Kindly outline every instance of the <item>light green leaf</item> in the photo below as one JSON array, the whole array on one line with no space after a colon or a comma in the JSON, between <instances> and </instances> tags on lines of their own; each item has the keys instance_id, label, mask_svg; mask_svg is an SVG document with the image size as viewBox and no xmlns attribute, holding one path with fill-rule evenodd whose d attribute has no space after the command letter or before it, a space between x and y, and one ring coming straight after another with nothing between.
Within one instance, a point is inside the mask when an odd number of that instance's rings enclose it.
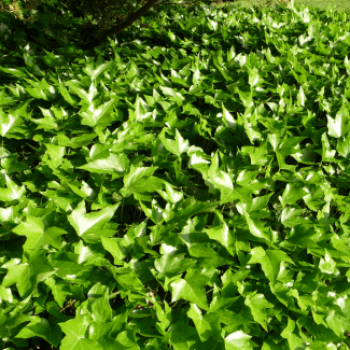
<instances>
[{"instance_id":1,"label":"light green leaf","mask_svg":"<svg viewBox=\"0 0 350 350\"><path fill-rule=\"evenodd\" d=\"M115 265L123 265L123 261L126 257L127 253L126 249L123 244L124 240L120 238L112 238L102 237L101 240L103 247L113 256Z\"/></svg>"},{"instance_id":2,"label":"light green leaf","mask_svg":"<svg viewBox=\"0 0 350 350\"><path fill-rule=\"evenodd\" d=\"M194 71L192 81L194 85L198 85L200 83L202 75L201 74L200 70L198 68Z\"/></svg>"},{"instance_id":3,"label":"light green leaf","mask_svg":"<svg viewBox=\"0 0 350 350\"><path fill-rule=\"evenodd\" d=\"M328 134L331 136L335 138L339 138L346 134L349 130L349 112L345 104L343 104L340 109L336 115L335 119L334 119L328 115L327 114L327 118L328 124L327 122Z\"/></svg>"},{"instance_id":4,"label":"light green leaf","mask_svg":"<svg viewBox=\"0 0 350 350\"><path fill-rule=\"evenodd\" d=\"M268 330L266 321L267 315L265 309L268 308L272 308L274 304L272 304L266 300L264 295L263 294L259 294L251 295L251 294L246 297L245 301L245 305L247 305L251 310L254 320L260 324L267 332Z\"/></svg>"},{"instance_id":5,"label":"light green leaf","mask_svg":"<svg viewBox=\"0 0 350 350\"><path fill-rule=\"evenodd\" d=\"M49 278L44 281L45 284L49 286L54 298L60 307L62 308L67 297L72 295L72 293L69 287L68 283L59 280L57 281L53 278Z\"/></svg>"},{"instance_id":6,"label":"light green leaf","mask_svg":"<svg viewBox=\"0 0 350 350\"><path fill-rule=\"evenodd\" d=\"M325 131L322 135L321 139L322 145L322 161L325 162L334 162L336 151L335 149L332 149L331 145L327 137L327 133Z\"/></svg>"},{"instance_id":7,"label":"light green leaf","mask_svg":"<svg viewBox=\"0 0 350 350\"><path fill-rule=\"evenodd\" d=\"M126 76L126 79L130 82L137 76L139 75L139 69L135 62L131 60L128 68L128 72Z\"/></svg>"},{"instance_id":8,"label":"light green leaf","mask_svg":"<svg viewBox=\"0 0 350 350\"><path fill-rule=\"evenodd\" d=\"M245 205L241 203L240 203L238 205L237 203L237 208L242 215L244 216L248 226L251 234L256 237L264 239L268 241L271 241L271 234L269 230L263 226L263 224L259 221L261 220L252 219L246 209Z\"/></svg>"},{"instance_id":9,"label":"light green leaf","mask_svg":"<svg viewBox=\"0 0 350 350\"><path fill-rule=\"evenodd\" d=\"M108 70L112 68L111 66L113 65L113 61L102 62L98 62L96 63L101 63L96 65L96 68L94 67L95 65L93 61L88 61L85 69L87 73L91 78L91 80L95 80L96 79L101 75Z\"/></svg>"},{"instance_id":10,"label":"light green leaf","mask_svg":"<svg viewBox=\"0 0 350 350\"><path fill-rule=\"evenodd\" d=\"M87 329L91 323L86 317L78 317L63 323L58 323L62 330L66 335L63 339L60 346L60 350L103 350L102 346L96 341L91 339L86 338L85 336Z\"/></svg>"},{"instance_id":11,"label":"light green leaf","mask_svg":"<svg viewBox=\"0 0 350 350\"><path fill-rule=\"evenodd\" d=\"M104 324L111 321L112 317L112 309L109 303L109 299L107 294L106 293L101 297L92 299L91 302L89 299L88 310L90 311L92 319L97 323L102 323Z\"/></svg>"},{"instance_id":12,"label":"light green leaf","mask_svg":"<svg viewBox=\"0 0 350 350\"><path fill-rule=\"evenodd\" d=\"M29 296L34 290L37 286L39 282L44 280L48 278L55 273L55 272L45 255L45 252L41 250L34 250L29 257L28 262L12 266L4 267L8 270L6 275L3 280L2 284L4 287L8 287L15 283L17 287L19 293L22 298Z\"/></svg>"},{"instance_id":13,"label":"light green leaf","mask_svg":"<svg viewBox=\"0 0 350 350\"><path fill-rule=\"evenodd\" d=\"M217 207L219 203L217 202L204 202L196 201L194 197L190 197L185 200L178 202L175 211L173 207L169 206L166 207L163 214L165 219L168 224L174 223L178 223L180 221L186 221L194 215L201 213L214 211Z\"/></svg>"},{"instance_id":14,"label":"light green leaf","mask_svg":"<svg viewBox=\"0 0 350 350\"><path fill-rule=\"evenodd\" d=\"M226 126L230 128L235 129L237 126L238 125L237 122L231 114L225 107L223 103L222 104L222 111L223 119L225 123Z\"/></svg>"},{"instance_id":15,"label":"light green leaf","mask_svg":"<svg viewBox=\"0 0 350 350\"><path fill-rule=\"evenodd\" d=\"M234 244L235 242L235 238L236 238L233 230L229 228L227 224L224 221L224 223L218 226L212 227L204 231L208 234L209 238L217 241L223 245L228 251L231 255L235 256L235 248Z\"/></svg>"},{"instance_id":16,"label":"light green leaf","mask_svg":"<svg viewBox=\"0 0 350 350\"><path fill-rule=\"evenodd\" d=\"M325 253L325 258L321 258L319 263L319 267L322 273L328 274L332 274L335 273L336 269L336 263L332 258L327 249L325 249L326 255Z\"/></svg>"},{"instance_id":17,"label":"light green leaf","mask_svg":"<svg viewBox=\"0 0 350 350\"><path fill-rule=\"evenodd\" d=\"M121 189L120 193L126 197L132 194L138 193L153 192L160 190L163 186L164 181L156 177L152 176L157 169L157 167L137 167L131 166L128 173L124 176L124 188Z\"/></svg>"},{"instance_id":18,"label":"light green leaf","mask_svg":"<svg viewBox=\"0 0 350 350\"><path fill-rule=\"evenodd\" d=\"M180 192L175 191L168 183L165 185L166 189L167 197L171 203L175 204L183 199L183 194Z\"/></svg>"},{"instance_id":19,"label":"light green leaf","mask_svg":"<svg viewBox=\"0 0 350 350\"><path fill-rule=\"evenodd\" d=\"M241 331L236 331L236 332L229 334L225 339L225 350L253 350L250 340L251 336L248 335Z\"/></svg>"},{"instance_id":20,"label":"light green leaf","mask_svg":"<svg viewBox=\"0 0 350 350\"><path fill-rule=\"evenodd\" d=\"M57 145L51 144L44 144L47 149L47 153L48 153L53 163L56 168L60 166L61 165L63 161L63 157L65 156L65 147Z\"/></svg>"},{"instance_id":21,"label":"light green leaf","mask_svg":"<svg viewBox=\"0 0 350 350\"><path fill-rule=\"evenodd\" d=\"M229 174L221 170L219 170L219 166L218 165L219 161L218 158L219 156L217 151L212 159L211 165L208 172L210 183L216 188L220 190L221 194L221 204L226 203L224 202L229 201L233 194L233 190L234 188L233 183Z\"/></svg>"},{"instance_id":22,"label":"light green leaf","mask_svg":"<svg viewBox=\"0 0 350 350\"><path fill-rule=\"evenodd\" d=\"M159 136L159 137L162 143L167 150L172 153L180 157L182 153L186 152L189 147L189 141L184 139L178 130L177 128L175 131L175 140L171 140L166 138L165 135L165 130L164 128Z\"/></svg>"},{"instance_id":23,"label":"light green leaf","mask_svg":"<svg viewBox=\"0 0 350 350\"><path fill-rule=\"evenodd\" d=\"M25 328L22 328L20 332L16 336L16 338L22 338L26 339L38 336L44 339L53 346L57 347L61 341L62 333L60 329L57 325L51 326L47 319L39 317L27 324Z\"/></svg>"},{"instance_id":24,"label":"light green leaf","mask_svg":"<svg viewBox=\"0 0 350 350\"><path fill-rule=\"evenodd\" d=\"M131 166L128 173L124 176L124 184L125 188L131 188L135 185L137 186L139 181L146 180L143 178L148 178L152 176L157 169L157 167L139 167Z\"/></svg>"},{"instance_id":25,"label":"light green leaf","mask_svg":"<svg viewBox=\"0 0 350 350\"><path fill-rule=\"evenodd\" d=\"M56 249L60 249L62 240L61 235L68 233L61 228L55 227L50 227L45 229L43 219L39 217L36 217L28 215L25 222L15 227L12 231L17 234L22 236L26 236L27 239L23 247L24 251L29 251L35 249L40 249L46 245L50 245Z\"/></svg>"},{"instance_id":26,"label":"light green leaf","mask_svg":"<svg viewBox=\"0 0 350 350\"><path fill-rule=\"evenodd\" d=\"M202 342L208 341L210 337L219 338L221 333L220 318L220 313L212 313L208 312L203 316L201 311L196 304L191 304L190 310L187 313L188 317L192 319L194 323L198 333L199 337Z\"/></svg>"},{"instance_id":27,"label":"light green leaf","mask_svg":"<svg viewBox=\"0 0 350 350\"><path fill-rule=\"evenodd\" d=\"M287 204L294 205L297 201L301 199L305 196L309 194L309 190L302 184L294 183L287 183L286 187L280 200L284 208L286 203Z\"/></svg>"},{"instance_id":28,"label":"light green leaf","mask_svg":"<svg viewBox=\"0 0 350 350\"><path fill-rule=\"evenodd\" d=\"M92 127L100 126L100 127L104 126L108 126L112 124L116 120L111 112L112 112L114 105L116 102L115 100L111 100L102 104L95 108L95 101L90 102L88 108L83 112L79 112L82 117L82 125L86 125Z\"/></svg>"},{"instance_id":29,"label":"light green leaf","mask_svg":"<svg viewBox=\"0 0 350 350\"><path fill-rule=\"evenodd\" d=\"M280 271L281 263L282 261L290 263L294 265L293 261L286 253L281 250L273 250L269 249L265 252L262 247L254 247L250 253L251 257L248 262L248 264L253 264L260 263L264 272L266 276L270 282L275 283Z\"/></svg>"},{"instance_id":30,"label":"light green leaf","mask_svg":"<svg viewBox=\"0 0 350 350\"><path fill-rule=\"evenodd\" d=\"M18 115L16 115L12 113L6 114L0 109L0 135L3 137L8 136L8 134L10 134L15 131L16 127L22 124L23 122L23 118L22 118Z\"/></svg>"},{"instance_id":31,"label":"light green leaf","mask_svg":"<svg viewBox=\"0 0 350 350\"><path fill-rule=\"evenodd\" d=\"M156 269L162 274L168 277L171 277L175 275L183 272L192 267L196 262L197 260L184 258L184 254L175 255L173 254L165 254L160 258L156 259L154 264Z\"/></svg>"},{"instance_id":32,"label":"light green leaf","mask_svg":"<svg viewBox=\"0 0 350 350\"><path fill-rule=\"evenodd\" d=\"M11 202L19 199L26 193L26 189L24 185L22 186L17 186L15 182L11 180L11 179L3 170L1 175L5 178L6 188L0 188L0 201L7 202Z\"/></svg>"},{"instance_id":33,"label":"light green leaf","mask_svg":"<svg viewBox=\"0 0 350 350\"><path fill-rule=\"evenodd\" d=\"M305 103L307 99L307 97L306 96L302 85L301 84L297 95L297 102L299 106L304 107L305 107Z\"/></svg>"},{"instance_id":34,"label":"light green leaf","mask_svg":"<svg viewBox=\"0 0 350 350\"><path fill-rule=\"evenodd\" d=\"M249 212L264 210L267 205L269 200L274 193L275 192L273 192L266 195L253 198L251 207L250 208Z\"/></svg>"},{"instance_id":35,"label":"light green leaf","mask_svg":"<svg viewBox=\"0 0 350 350\"><path fill-rule=\"evenodd\" d=\"M183 299L197 305L204 310L208 310L207 300L205 291L202 285L194 280L187 281L182 279L180 279L171 283L170 286L172 294L172 303L180 299Z\"/></svg>"},{"instance_id":36,"label":"light green leaf","mask_svg":"<svg viewBox=\"0 0 350 350\"><path fill-rule=\"evenodd\" d=\"M70 82L69 85L69 90L80 97L83 100L90 104L94 103L92 101L94 100L98 93L98 91L94 83L91 83L89 88L89 92L87 93L84 88L81 87L80 84L79 84L75 82Z\"/></svg>"},{"instance_id":37,"label":"light green leaf","mask_svg":"<svg viewBox=\"0 0 350 350\"><path fill-rule=\"evenodd\" d=\"M301 217L301 214L304 213L304 209L297 209L289 207L285 207L287 208L284 208L281 214L281 220L282 224L286 227L291 227L295 226L299 224L302 224L306 222L306 218Z\"/></svg>"},{"instance_id":38,"label":"light green leaf","mask_svg":"<svg viewBox=\"0 0 350 350\"><path fill-rule=\"evenodd\" d=\"M78 169L82 169L91 172L101 174L112 174L115 176L122 177L129 165L129 161L127 157L124 153L118 155L111 153L108 157L97 159L90 162L85 165L78 167Z\"/></svg>"},{"instance_id":39,"label":"light green leaf","mask_svg":"<svg viewBox=\"0 0 350 350\"><path fill-rule=\"evenodd\" d=\"M281 334L281 337L287 339L290 349L297 349L299 348L304 349L305 347L305 343L299 336L294 333L295 327L295 323L292 319L288 318L288 324L284 329Z\"/></svg>"},{"instance_id":40,"label":"light green leaf","mask_svg":"<svg viewBox=\"0 0 350 350\"><path fill-rule=\"evenodd\" d=\"M159 303L155 303L154 307L156 310L157 317L160 322L157 322L156 326L158 331L160 331L161 335L166 333L166 329L170 326L171 322L170 323L171 317L171 309L166 301L164 301L164 312L163 310Z\"/></svg>"},{"instance_id":41,"label":"light green leaf","mask_svg":"<svg viewBox=\"0 0 350 350\"><path fill-rule=\"evenodd\" d=\"M98 236L99 234L99 230L101 230L105 224L109 222L113 216L116 210L120 205L120 203L113 205L108 206L98 212L94 212L87 214L84 200L72 212L68 217L69 222L74 228L76 232L79 237L83 237L91 233L92 233Z\"/></svg>"},{"instance_id":42,"label":"light green leaf","mask_svg":"<svg viewBox=\"0 0 350 350\"><path fill-rule=\"evenodd\" d=\"M337 309L333 310L329 310L329 312L326 318L326 322L327 324L334 332L339 337L343 337L345 332L350 328L350 319L348 314L345 315L338 307Z\"/></svg>"},{"instance_id":43,"label":"light green leaf","mask_svg":"<svg viewBox=\"0 0 350 350\"><path fill-rule=\"evenodd\" d=\"M248 79L249 84L251 87L255 87L259 86L264 83L264 80L259 73L259 71L255 66L253 69L249 69L249 81Z\"/></svg>"}]
</instances>

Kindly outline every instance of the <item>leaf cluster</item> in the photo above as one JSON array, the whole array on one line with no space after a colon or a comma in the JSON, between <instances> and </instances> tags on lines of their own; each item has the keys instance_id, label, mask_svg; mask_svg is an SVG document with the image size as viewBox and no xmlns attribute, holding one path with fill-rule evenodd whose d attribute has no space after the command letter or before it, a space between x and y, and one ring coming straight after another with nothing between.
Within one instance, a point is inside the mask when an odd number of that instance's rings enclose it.
<instances>
[{"instance_id":1,"label":"leaf cluster","mask_svg":"<svg viewBox=\"0 0 350 350\"><path fill-rule=\"evenodd\" d=\"M349 349L350 315L350 279L349 175L350 131L349 124L350 68L348 55L350 43L349 13L323 12L292 5L277 10L253 8L234 12L228 7L219 11L203 5L190 10L162 11L160 18L144 17L149 26L139 37L136 24L121 37L124 41L111 40L94 51L78 50L79 21L46 14L27 27L1 13L0 123L0 346L5 349L15 349L106 350L110 349L241 350L255 349L310 350Z\"/></svg>"}]
</instances>

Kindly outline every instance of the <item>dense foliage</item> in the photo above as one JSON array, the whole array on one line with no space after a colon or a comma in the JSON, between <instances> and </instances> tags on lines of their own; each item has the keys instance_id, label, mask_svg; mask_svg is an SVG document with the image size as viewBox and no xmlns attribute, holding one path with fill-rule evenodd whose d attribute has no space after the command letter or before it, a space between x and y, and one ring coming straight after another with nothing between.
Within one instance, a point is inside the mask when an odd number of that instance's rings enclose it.
<instances>
[{"instance_id":1,"label":"dense foliage","mask_svg":"<svg viewBox=\"0 0 350 350\"><path fill-rule=\"evenodd\" d=\"M349 349L350 315L350 233L349 218L350 138L349 115L350 81L350 25L349 14L301 8L292 4L275 10L225 8L214 10L206 6L185 9L163 8L157 13L150 11L143 21L97 49L83 52L77 48L82 22L50 13L38 14L38 21L25 25L9 15L1 14L0 43L0 346L5 349L106 350L110 349L245 350Z\"/></svg>"},{"instance_id":2,"label":"dense foliage","mask_svg":"<svg viewBox=\"0 0 350 350\"><path fill-rule=\"evenodd\" d=\"M59 0L0 0L0 11L4 11L12 14L17 18L24 22L33 22L35 15L38 11L45 13L49 11L59 15L83 18L85 23L89 28L88 32L91 39L100 38L102 34L115 27L125 22L130 16L135 18L126 25L127 28L136 20L144 15L137 16L137 12L142 8L147 12L151 6L156 11L158 3L160 2L169 4L169 0L153 0L149 1L143 0ZM193 5L199 2L198 0L191 0L181 6ZM170 4L175 5L183 2L180 0L173 0ZM203 2L210 4L213 0L204 0ZM290 1L288 0L275 0L278 1ZM232 3L236 0L230 0ZM149 2L149 6L146 6Z\"/></svg>"},{"instance_id":3,"label":"dense foliage","mask_svg":"<svg viewBox=\"0 0 350 350\"><path fill-rule=\"evenodd\" d=\"M106 31L114 26L121 23L131 14L144 5L144 0L138 0L65 0L0 0L0 10L11 13L23 21L27 22L35 20L35 13L39 11L43 13L49 11L60 15L83 18L85 23L90 26L89 33L92 37L97 37L102 32ZM92 25L94 25L95 29L91 29Z\"/></svg>"}]
</instances>

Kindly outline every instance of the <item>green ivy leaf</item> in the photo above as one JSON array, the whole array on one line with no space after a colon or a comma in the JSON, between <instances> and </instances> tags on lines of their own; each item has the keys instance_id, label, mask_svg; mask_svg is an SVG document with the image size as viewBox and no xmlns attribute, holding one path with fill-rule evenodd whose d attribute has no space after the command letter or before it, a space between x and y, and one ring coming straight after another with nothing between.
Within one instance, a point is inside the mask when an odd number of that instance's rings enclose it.
<instances>
[{"instance_id":1,"label":"green ivy leaf","mask_svg":"<svg viewBox=\"0 0 350 350\"><path fill-rule=\"evenodd\" d=\"M241 331L236 331L236 332L229 334L225 339L225 349L228 350L253 350L250 340L251 336L248 335Z\"/></svg>"},{"instance_id":2,"label":"green ivy leaf","mask_svg":"<svg viewBox=\"0 0 350 350\"><path fill-rule=\"evenodd\" d=\"M209 312L202 316L202 312L196 304L191 304L190 310L186 314L192 319L194 323L199 336L202 342L209 340L209 337L220 338L221 329L220 324L220 313L211 313Z\"/></svg>"},{"instance_id":3,"label":"green ivy leaf","mask_svg":"<svg viewBox=\"0 0 350 350\"><path fill-rule=\"evenodd\" d=\"M27 216L26 221L15 227L12 231L17 234L22 236L26 236L27 238L26 242L23 247L24 250L29 252L34 249L36 250L41 248L46 245L50 245L56 249L60 249L62 241L61 236L67 233L66 231L58 227L54 227L45 228L45 226L42 218L31 216Z\"/></svg>"},{"instance_id":4,"label":"green ivy leaf","mask_svg":"<svg viewBox=\"0 0 350 350\"><path fill-rule=\"evenodd\" d=\"M109 222L113 216L116 210L120 205L120 203L113 205L108 206L98 212L93 212L86 214L85 201L82 201L72 212L68 217L68 220L75 230L78 236L83 238L89 236L89 234L96 236L103 236L103 231L101 232L105 224Z\"/></svg>"},{"instance_id":5,"label":"green ivy leaf","mask_svg":"<svg viewBox=\"0 0 350 350\"><path fill-rule=\"evenodd\" d=\"M55 272L45 255L45 252L41 250L33 250L30 254L27 262L21 264L10 266L2 266L7 269L7 273L3 280L2 284L4 287L8 287L16 283L17 288L20 296L24 298L29 296L34 290L37 286L40 281L43 281L53 275Z\"/></svg>"},{"instance_id":6,"label":"green ivy leaf","mask_svg":"<svg viewBox=\"0 0 350 350\"><path fill-rule=\"evenodd\" d=\"M294 333L296 323L292 319L288 319L288 323L286 327L282 330L281 337L287 339L290 348L293 349L303 348L305 347L305 343L298 335Z\"/></svg>"},{"instance_id":7,"label":"green ivy leaf","mask_svg":"<svg viewBox=\"0 0 350 350\"><path fill-rule=\"evenodd\" d=\"M165 254L160 258L156 259L154 264L157 270L163 275L170 277L181 273L192 267L196 262L197 260L184 258L184 254L175 255L173 254Z\"/></svg>"},{"instance_id":8,"label":"green ivy leaf","mask_svg":"<svg viewBox=\"0 0 350 350\"><path fill-rule=\"evenodd\" d=\"M65 334L66 335L61 342L60 349L65 350L83 350L81 349L88 350L101 350L104 348L96 341L85 337L86 332L90 324L89 320L85 317L77 317L64 323L59 323L60 327Z\"/></svg>"},{"instance_id":9,"label":"green ivy leaf","mask_svg":"<svg viewBox=\"0 0 350 350\"><path fill-rule=\"evenodd\" d=\"M16 335L16 338L22 338L26 339L31 338L36 336L40 337L44 339L53 346L57 347L61 341L62 333L60 329L57 325L52 325L44 318L37 317L36 319L32 321Z\"/></svg>"},{"instance_id":10,"label":"green ivy leaf","mask_svg":"<svg viewBox=\"0 0 350 350\"><path fill-rule=\"evenodd\" d=\"M325 249L326 255L325 253L325 258L321 258L319 263L319 267L322 273L328 274L332 274L335 273L336 269L336 263L332 258L327 249Z\"/></svg>"},{"instance_id":11,"label":"green ivy leaf","mask_svg":"<svg viewBox=\"0 0 350 350\"><path fill-rule=\"evenodd\" d=\"M108 157L97 159L90 162L85 165L79 167L79 169L87 170L87 171L100 174L112 174L116 177L122 177L129 165L129 160L125 154L116 155L111 152Z\"/></svg>"},{"instance_id":12,"label":"green ivy leaf","mask_svg":"<svg viewBox=\"0 0 350 350\"><path fill-rule=\"evenodd\" d=\"M7 174L2 171L2 176L5 178L6 188L0 188L0 201L5 202L11 202L19 199L26 193L26 189L24 185L23 186L19 186L13 181L11 179Z\"/></svg>"},{"instance_id":13,"label":"green ivy leaf","mask_svg":"<svg viewBox=\"0 0 350 350\"><path fill-rule=\"evenodd\" d=\"M203 280L199 275L195 276L194 277L192 273L190 276L186 276L186 279L180 279L176 280L170 284L172 295L172 302L182 299L186 300L192 303L205 310L208 310L207 298L205 292L203 285L204 285Z\"/></svg>"},{"instance_id":14,"label":"green ivy leaf","mask_svg":"<svg viewBox=\"0 0 350 350\"><path fill-rule=\"evenodd\" d=\"M336 115L335 119L334 119L328 115L327 116L327 120L328 134L333 137L335 138L339 138L346 134L349 130L349 114L348 109L347 109L345 104L344 103Z\"/></svg>"},{"instance_id":15,"label":"green ivy leaf","mask_svg":"<svg viewBox=\"0 0 350 350\"><path fill-rule=\"evenodd\" d=\"M251 257L248 262L248 264L253 264L260 263L264 272L266 276L270 282L275 283L280 272L281 262L287 262L294 265L293 261L286 253L281 250L273 250L269 249L265 251L262 247L257 247L253 249L250 253Z\"/></svg>"},{"instance_id":16,"label":"green ivy leaf","mask_svg":"<svg viewBox=\"0 0 350 350\"><path fill-rule=\"evenodd\" d=\"M175 129L175 140L171 140L166 138L165 135L165 129L163 129L159 136L160 139L165 148L170 152L174 154L179 157L185 152L186 152L189 147L189 141L184 139L178 130L179 129Z\"/></svg>"},{"instance_id":17,"label":"green ivy leaf","mask_svg":"<svg viewBox=\"0 0 350 350\"><path fill-rule=\"evenodd\" d=\"M254 320L260 324L267 332L268 330L266 320L266 313L265 309L268 308L272 308L274 305L267 301L264 296L263 294L259 294L251 295L251 294L246 297L245 301L245 305L247 305L250 309L252 313Z\"/></svg>"}]
</instances>

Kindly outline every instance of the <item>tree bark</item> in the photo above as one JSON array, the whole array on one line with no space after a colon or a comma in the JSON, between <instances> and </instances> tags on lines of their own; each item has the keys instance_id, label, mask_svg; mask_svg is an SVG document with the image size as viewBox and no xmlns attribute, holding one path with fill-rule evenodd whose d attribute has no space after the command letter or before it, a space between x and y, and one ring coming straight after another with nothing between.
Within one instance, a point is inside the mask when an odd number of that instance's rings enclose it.
<instances>
[{"instance_id":1,"label":"tree bark","mask_svg":"<svg viewBox=\"0 0 350 350\"><path fill-rule=\"evenodd\" d=\"M132 25L132 24L146 13L150 8L156 4L158 0L148 0L148 2L143 5L139 10L130 14L125 20L125 21L115 26L103 33L98 38L82 44L80 46L81 49L85 50L96 47L102 42L106 42L108 37L110 38L115 35Z\"/></svg>"}]
</instances>

